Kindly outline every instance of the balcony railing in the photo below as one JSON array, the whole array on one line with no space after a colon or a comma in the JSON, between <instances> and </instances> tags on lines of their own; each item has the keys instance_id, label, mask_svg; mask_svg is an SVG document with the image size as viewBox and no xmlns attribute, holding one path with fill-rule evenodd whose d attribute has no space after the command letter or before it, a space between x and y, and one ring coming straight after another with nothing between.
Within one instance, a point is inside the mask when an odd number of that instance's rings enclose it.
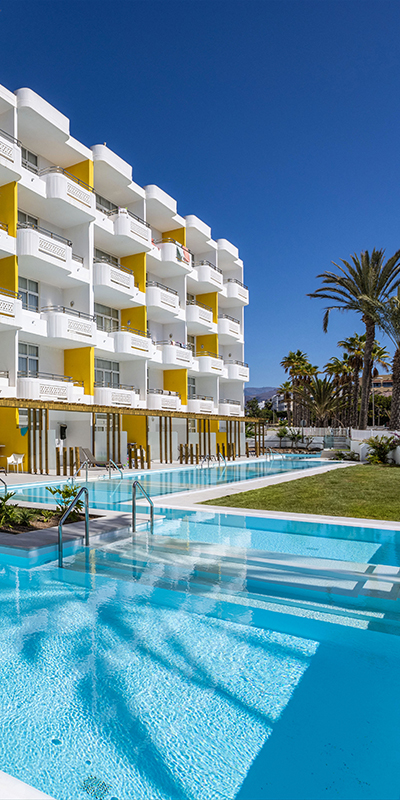
<instances>
[{"instance_id":1,"label":"balcony railing","mask_svg":"<svg viewBox=\"0 0 400 800\"><path fill-rule=\"evenodd\" d=\"M142 337L152 339L150 334L138 329L135 329L129 326L121 326L116 321L114 325L111 321L111 328L106 332L110 333L121 332L125 332L141 336Z\"/></svg>"},{"instance_id":2,"label":"balcony railing","mask_svg":"<svg viewBox=\"0 0 400 800\"><path fill-rule=\"evenodd\" d=\"M212 308L201 302L196 300L188 300L187 299L186 304L187 305L197 306L206 310L212 313Z\"/></svg>"},{"instance_id":3,"label":"balcony railing","mask_svg":"<svg viewBox=\"0 0 400 800\"><path fill-rule=\"evenodd\" d=\"M172 238L166 237L164 237L158 240L154 240L153 243L156 245L167 243L171 243L181 248L185 251L190 255L193 256L193 254L191 250L185 246L180 242Z\"/></svg>"},{"instance_id":4,"label":"balcony railing","mask_svg":"<svg viewBox=\"0 0 400 800\"><path fill-rule=\"evenodd\" d=\"M202 260L197 262L196 261L193 265L194 267L203 266L208 266L215 271L221 274L223 274L222 270L220 269L210 262L206 260Z\"/></svg>"},{"instance_id":5,"label":"balcony railing","mask_svg":"<svg viewBox=\"0 0 400 800\"><path fill-rule=\"evenodd\" d=\"M24 222L17 222L17 229L31 229L65 245L72 247L72 242L66 238L60 235L43 228L34 223ZM80 259L79 257L74 257Z\"/></svg>"},{"instance_id":6,"label":"balcony railing","mask_svg":"<svg viewBox=\"0 0 400 800\"><path fill-rule=\"evenodd\" d=\"M17 371L17 378L37 378L45 380L50 380L54 381L71 383L77 386L83 387L85 382L77 380L70 376L68 376L57 374L38 371L37 372L23 371Z\"/></svg>"},{"instance_id":7,"label":"balcony railing","mask_svg":"<svg viewBox=\"0 0 400 800\"><path fill-rule=\"evenodd\" d=\"M40 170L38 174L41 176L44 176L48 174L52 174L56 173L65 175L70 179L88 191L94 193L94 188L71 173L64 169L58 166L51 166Z\"/></svg>"},{"instance_id":8,"label":"balcony railing","mask_svg":"<svg viewBox=\"0 0 400 800\"><path fill-rule=\"evenodd\" d=\"M227 314L222 314L221 316L220 314L218 320L223 319L227 319L237 324L238 325L240 325L240 321Z\"/></svg>"},{"instance_id":9,"label":"balcony railing","mask_svg":"<svg viewBox=\"0 0 400 800\"><path fill-rule=\"evenodd\" d=\"M177 291L170 288L156 281L147 281L146 283L146 287L157 287L161 289L177 296L179 296Z\"/></svg>"},{"instance_id":10,"label":"balcony railing","mask_svg":"<svg viewBox=\"0 0 400 800\"><path fill-rule=\"evenodd\" d=\"M180 397L180 395L178 392L165 390L163 389L147 389L147 394L163 395L168 396L173 396Z\"/></svg>"},{"instance_id":11,"label":"balcony railing","mask_svg":"<svg viewBox=\"0 0 400 800\"><path fill-rule=\"evenodd\" d=\"M224 359L224 364L232 364L237 365L248 368L248 364L239 360L229 359L225 360Z\"/></svg>"},{"instance_id":12,"label":"balcony railing","mask_svg":"<svg viewBox=\"0 0 400 800\"><path fill-rule=\"evenodd\" d=\"M32 163L25 158L22 158L21 161L23 167L28 170L37 175L39 174L39 170L38 166Z\"/></svg>"},{"instance_id":13,"label":"balcony railing","mask_svg":"<svg viewBox=\"0 0 400 800\"><path fill-rule=\"evenodd\" d=\"M237 279L235 278L228 278L226 282L227 283L234 283L238 285L247 290L248 288L246 285Z\"/></svg>"},{"instance_id":14,"label":"balcony railing","mask_svg":"<svg viewBox=\"0 0 400 800\"><path fill-rule=\"evenodd\" d=\"M124 390L131 391L139 395L139 391L136 387L119 383L116 385L110 381L99 381L95 381L94 384L95 388L109 388L117 390L118 389Z\"/></svg>"},{"instance_id":15,"label":"balcony railing","mask_svg":"<svg viewBox=\"0 0 400 800\"><path fill-rule=\"evenodd\" d=\"M9 371L7 370L0 370L0 378L9 378Z\"/></svg>"},{"instance_id":16,"label":"balcony railing","mask_svg":"<svg viewBox=\"0 0 400 800\"><path fill-rule=\"evenodd\" d=\"M96 208L101 211L108 216L111 216L120 212L124 212L134 219L148 228L151 228L150 224L131 211L124 207L117 206L106 199L101 197L100 195L96 194ZM101 201L105 199L108 204L109 202L110 207L108 207Z\"/></svg>"},{"instance_id":17,"label":"balcony railing","mask_svg":"<svg viewBox=\"0 0 400 800\"><path fill-rule=\"evenodd\" d=\"M7 234L8 232L8 224L4 223L0 221L0 230L4 230Z\"/></svg>"},{"instance_id":18,"label":"balcony railing","mask_svg":"<svg viewBox=\"0 0 400 800\"><path fill-rule=\"evenodd\" d=\"M0 286L0 295L3 295L17 299L21 299L21 296L19 292L12 291L4 288Z\"/></svg>"},{"instance_id":19,"label":"balcony railing","mask_svg":"<svg viewBox=\"0 0 400 800\"><path fill-rule=\"evenodd\" d=\"M20 140L14 137L10 134L1 129L0 130L0 135L1 137L6 139L12 143L17 145L17 146L21 147L21 143Z\"/></svg>"},{"instance_id":20,"label":"balcony railing","mask_svg":"<svg viewBox=\"0 0 400 800\"><path fill-rule=\"evenodd\" d=\"M190 396L188 396L188 400L199 400L208 401L212 401L215 399L211 396L207 396L198 394L194 394Z\"/></svg>"},{"instance_id":21,"label":"balcony railing","mask_svg":"<svg viewBox=\"0 0 400 800\"><path fill-rule=\"evenodd\" d=\"M78 311L73 308L54 305L52 306L45 306L40 309L42 313L52 312L63 313L69 316L73 316L96 322L96 317L85 312Z\"/></svg>"},{"instance_id":22,"label":"balcony railing","mask_svg":"<svg viewBox=\"0 0 400 800\"><path fill-rule=\"evenodd\" d=\"M240 406L241 405L241 401L230 399L223 399L219 401L221 402L219 403L224 404L236 405Z\"/></svg>"},{"instance_id":23,"label":"balcony railing","mask_svg":"<svg viewBox=\"0 0 400 800\"><path fill-rule=\"evenodd\" d=\"M222 356L209 351L202 351L204 350L196 352L196 357L206 356L217 359L222 360L224 360Z\"/></svg>"},{"instance_id":24,"label":"balcony railing","mask_svg":"<svg viewBox=\"0 0 400 800\"><path fill-rule=\"evenodd\" d=\"M175 346L176 347L187 350L192 350L192 349L191 345L187 345L173 340L162 340L160 341L156 341L155 344L160 347L167 345Z\"/></svg>"},{"instance_id":25,"label":"balcony railing","mask_svg":"<svg viewBox=\"0 0 400 800\"><path fill-rule=\"evenodd\" d=\"M83 257L76 254L72 253L72 258L73 260L78 262L84 265L84 259Z\"/></svg>"},{"instance_id":26,"label":"balcony railing","mask_svg":"<svg viewBox=\"0 0 400 800\"><path fill-rule=\"evenodd\" d=\"M104 263L108 265L113 269L117 269L118 270L126 273L130 275L135 278L134 271L124 266L119 263L115 263L111 260L105 256L99 257L95 256L92 263ZM139 289L139 284L134 281L134 285Z\"/></svg>"}]
</instances>

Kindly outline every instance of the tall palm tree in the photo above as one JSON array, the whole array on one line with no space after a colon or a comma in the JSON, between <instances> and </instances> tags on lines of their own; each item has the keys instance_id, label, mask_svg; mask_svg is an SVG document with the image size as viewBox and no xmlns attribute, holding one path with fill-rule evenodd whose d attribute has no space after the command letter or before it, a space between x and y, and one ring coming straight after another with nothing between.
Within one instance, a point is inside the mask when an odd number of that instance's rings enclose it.
<instances>
[{"instance_id":1,"label":"tall palm tree","mask_svg":"<svg viewBox=\"0 0 400 800\"><path fill-rule=\"evenodd\" d=\"M297 388L296 392L301 397L301 402L309 408L311 413L315 418L315 423L317 427L326 427L329 421L335 418L342 388L335 386L334 380L325 376L324 378L313 377L308 384L305 384Z\"/></svg>"},{"instance_id":2,"label":"tall palm tree","mask_svg":"<svg viewBox=\"0 0 400 800\"><path fill-rule=\"evenodd\" d=\"M293 351L289 351L288 355L283 358L281 365L291 378L293 390L299 385L300 376L305 367L309 362L306 354L299 349L295 352ZM298 401L297 403L295 394L293 397L293 406L292 410L293 418L293 424L298 426L299 420L299 414Z\"/></svg>"},{"instance_id":3,"label":"tall palm tree","mask_svg":"<svg viewBox=\"0 0 400 800\"><path fill-rule=\"evenodd\" d=\"M282 394L287 407L288 422L289 428L291 425L291 412L292 390L292 385L291 381L286 381L281 384L281 386L277 388L277 393Z\"/></svg>"},{"instance_id":4,"label":"tall palm tree","mask_svg":"<svg viewBox=\"0 0 400 800\"><path fill-rule=\"evenodd\" d=\"M378 323L381 328L388 336L395 345L395 352L392 364L392 382L393 380L390 422L390 430L395 431L400 430L400 300L399 296L395 296L378 305Z\"/></svg>"},{"instance_id":5,"label":"tall palm tree","mask_svg":"<svg viewBox=\"0 0 400 800\"><path fill-rule=\"evenodd\" d=\"M324 368L326 374L333 378L333 382L336 388L341 389L337 404L337 414L339 417L339 407L343 413L343 417L342 421L347 427L350 423L351 405L352 394L351 367L349 363L349 356L344 352L342 360L335 356L331 358Z\"/></svg>"},{"instance_id":6,"label":"tall palm tree","mask_svg":"<svg viewBox=\"0 0 400 800\"><path fill-rule=\"evenodd\" d=\"M354 335L338 342L338 346L344 348L348 355L349 364L352 370L352 375L351 379L352 387L352 404L349 422L350 426L354 428L358 427L358 404L360 388L359 385L359 374L363 364L365 344L365 334L361 336L355 332Z\"/></svg>"},{"instance_id":7,"label":"tall palm tree","mask_svg":"<svg viewBox=\"0 0 400 800\"><path fill-rule=\"evenodd\" d=\"M343 266L332 262L341 273L327 271L318 275L322 280L323 285L314 292L307 295L313 298L322 298L330 300L334 303L326 308L323 320L323 330L327 332L330 310L337 309L341 311L351 310L360 314L366 328L366 340L364 352L361 393L360 428L365 429L367 424L369 379L371 366L371 357L375 334L375 325L377 318L376 304L385 301L400 283L400 249L384 264L384 250L373 250L370 255L368 251L362 251L360 258L355 254L351 256L352 264L345 260L341 259Z\"/></svg>"}]
</instances>

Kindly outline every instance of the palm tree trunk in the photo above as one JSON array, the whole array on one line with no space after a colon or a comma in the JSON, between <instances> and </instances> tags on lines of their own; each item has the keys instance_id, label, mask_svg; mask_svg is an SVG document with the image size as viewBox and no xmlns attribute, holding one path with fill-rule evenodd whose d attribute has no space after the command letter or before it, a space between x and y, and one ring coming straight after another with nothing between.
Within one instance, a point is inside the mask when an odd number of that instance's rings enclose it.
<instances>
[{"instance_id":1,"label":"palm tree trunk","mask_svg":"<svg viewBox=\"0 0 400 800\"><path fill-rule=\"evenodd\" d=\"M354 371L352 381L353 379L353 390L352 403L351 422L350 424L352 428L357 428L358 420L358 404L360 387L359 386L359 371L358 369Z\"/></svg>"},{"instance_id":2,"label":"palm tree trunk","mask_svg":"<svg viewBox=\"0 0 400 800\"><path fill-rule=\"evenodd\" d=\"M392 366L393 382L391 407L390 426L391 431L400 430L400 348L398 348L395 353Z\"/></svg>"},{"instance_id":3,"label":"palm tree trunk","mask_svg":"<svg viewBox=\"0 0 400 800\"><path fill-rule=\"evenodd\" d=\"M366 336L363 367L361 391L361 400L360 419L359 426L361 430L365 430L367 426L369 395L369 385L371 369L371 359L375 335L375 322L369 317L364 317L363 321L364 321L366 328Z\"/></svg>"}]
</instances>

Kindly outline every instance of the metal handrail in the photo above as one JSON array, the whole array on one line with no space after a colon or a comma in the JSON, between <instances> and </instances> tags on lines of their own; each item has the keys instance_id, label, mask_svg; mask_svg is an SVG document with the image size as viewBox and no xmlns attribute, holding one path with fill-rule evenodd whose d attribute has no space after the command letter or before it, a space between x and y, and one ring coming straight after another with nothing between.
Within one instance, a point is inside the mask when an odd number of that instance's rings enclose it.
<instances>
[{"instance_id":1,"label":"metal handrail","mask_svg":"<svg viewBox=\"0 0 400 800\"><path fill-rule=\"evenodd\" d=\"M34 373L27 371L17 370L17 378L26 378L24 377L38 378L48 380L52 380L58 382L64 382L73 383L74 385L84 387L84 381L78 380L70 376L66 376L62 375L38 371Z\"/></svg>"},{"instance_id":2,"label":"metal handrail","mask_svg":"<svg viewBox=\"0 0 400 800\"><path fill-rule=\"evenodd\" d=\"M96 316L83 312L67 307L55 305L50 305L40 308L41 313L56 312L78 317L92 321L96 321Z\"/></svg>"},{"instance_id":3,"label":"metal handrail","mask_svg":"<svg viewBox=\"0 0 400 800\"><path fill-rule=\"evenodd\" d=\"M171 345L177 347L181 349L192 350L192 349L191 345L184 344L180 342L173 340L161 340L155 342L156 345L162 347L160 346Z\"/></svg>"},{"instance_id":4,"label":"metal handrail","mask_svg":"<svg viewBox=\"0 0 400 800\"><path fill-rule=\"evenodd\" d=\"M212 308L201 302L196 300L187 300L185 305L190 305L197 306L212 313Z\"/></svg>"},{"instance_id":5,"label":"metal handrail","mask_svg":"<svg viewBox=\"0 0 400 800\"><path fill-rule=\"evenodd\" d=\"M248 286L247 286L239 280L235 278L228 278L226 282L227 283L235 283L247 290L248 288Z\"/></svg>"},{"instance_id":6,"label":"metal handrail","mask_svg":"<svg viewBox=\"0 0 400 800\"><path fill-rule=\"evenodd\" d=\"M88 467L90 462L87 458L79 467L71 477L70 475L67 479L67 483L70 479L71 481L72 485L74 480L77 476L80 471L85 467L86 467L86 482L88 482Z\"/></svg>"},{"instance_id":7,"label":"metal handrail","mask_svg":"<svg viewBox=\"0 0 400 800\"><path fill-rule=\"evenodd\" d=\"M196 267L205 265L210 267L217 272L221 274L223 274L222 270L210 262L206 260L200 260L202 261L195 262L193 266Z\"/></svg>"},{"instance_id":8,"label":"metal handrail","mask_svg":"<svg viewBox=\"0 0 400 800\"><path fill-rule=\"evenodd\" d=\"M6 231L4 232L8 233L8 224L0 221L0 229Z\"/></svg>"},{"instance_id":9,"label":"metal handrail","mask_svg":"<svg viewBox=\"0 0 400 800\"><path fill-rule=\"evenodd\" d=\"M85 547L89 547L89 493L87 487L82 487L61 518L58 527L58 566L63 569L63 551L62 528L65 521L83 494L85 495Z\"/></svg>"},{"instance_id":10,"label":"metal handrail","mask_svg":"<svg viewBox=\"0 0 400 800\"><path fill-rule=\"evenodd\" d=\"M4 495L5 494L9 493L8 492L8 486L5 480L1 478L0 477L0 481L5 487Z\"/></svg>"},{"instance_id":11,"label":"metal handrail","mask_svg":"<svg viewBox=\"0 0 400 800\"><path fill-rule=\"evenodd\" d=\"M7 132L1 129L0 130L0 135L4 138L5 138L12 143L18 145L16 146L21 146L21 141Z\"/></svg>"},{"instance_id":12,"label":"metal handrail","mask_svg":"<svg viewBox=\"0 0 400 800\"><path fill-rule=\"evenodd\" d=\"M154 531L154 504L150 497L139 481L135 480L132 484L132 533L136 533L136 500L137 488L138 486L142 493L148 501L150 508L150 531L152 535Z\"/></svg>"},{"instance_id":13,"label":"metal handrail","mask_svg":"<svg viewBox=\"0 0 400 800\"><path fill-rule=\"evenodd\" d=\"M129 326L122 326L115 322L115 327L112 323L110 330L106 332L111 333L109 334L120 332L126 332L141 336L141 337L149 339L151 335L142 330L136 329Z\"/></svg>"},{"instance_id":14,"label":"metal handrail","mask_svg":"<svg viewBox=\"0 0 400 800\"><path fill-rule=\"evenodd\" d=\"M161 389L148 389L146 394L154 394L165 395L176 396L180 397L180 393L179 392Z\"/></svg>"},{"instance_id":15,"label":"metal handrail","mask_svg":"<svg viewBox=\"0 0 400 800\"><path fill-rule=\"evenodd\" d=\"M17 299L21 299L21 293L6 289L4 287L0 287L0 294L6 296L11 297Z\"/></svg>"},{"instance_id":16,"label":"metal handrail","mask_svg":"<svg viewBox=\"0 0 400 800\"><path fill-rule=\"evenodd\" d=\"M239 325L240 325L240 321L227 314L222 314L218 316L219 321L221 319L227 319Z\"/></svg>"},{"instance_id":17,"label":"metal handrail","mask_svg":"<svg viewBox=\"0 0 400 800\"><path fill-rule=\"evenodd\" d=\"M269 454L269 459L267 460L272 460L273 452L271 447L267 447L266 450L266 455Z\"/></svg>"},{"instance_id":18,"label":"metal handrail","mask_svg":"<svg viewBox=\"0 0 400 800\"><path fill-rule=\"evenodd\" d=\"M119 389L124 390L128 390L133 392L139 395L139 389L131 385L127 385L123 384L114 385L111 381L95 380L94 384L95 388L109 388L117 390Z\"/></svg>"},{"instance_id":19,"label":"metal handrail","mask_svg":"<svg viewBox=\"0 0 400 800\"><path fill-rule=\"evenodd\" d=\"M72 241L60 235L54 233L44 228L39 226L35 223L23 222L17 222L17 229L31 229L43 234L50 238L68 246L72 247Z\"/></svg>"},{"instance_id":20,"label":"metal handrail","mask_svg":"<svg viewBox=\"0 0 400 800\"><path fill-rule=\"evenodd\" d=\"M168 237L164 237L162 238L154 241L154 244L158 245L164 243L171 243L181 248L191 255L193 256L193 254L191 250L180 242L172 238Z\"/></svg>"},{"instance_id":21,"label":"metal handrail","mask_svg":"<svg viewBox=\"0 0 400 800\"><path fill-rule=\"evenodd\" d=\"M226 404L241 405L241 401L237 400L230 399L226 398L227 399L221 399L220 402L222 404Z\"/></svg>"},{"instance_id":22,"label":"metal handrail","mask_svg":"<svg viewBox=\"0 0 400 800\"><path fill-rule=\"evenodd\" d=\"M197 352L196 353L196 358L203 356L207 356L221 360L223 360L223 358L222 356L212 352L208 351L199 351Z\"/></svg>"},{"instance_id":23,"label":"metal handrail","mask_svg":"<svg viewBox=\"0 0 400 800\"><path fill-rule=\"evenodd\" d=\"M90 192L95 193L94 188L82 180L78 178L67 170L58 166L50 166L39 171L39 176L43 176L47 174L55 174L53 173L63 174L85 189Z\"/></svg>"},{"instance_id":24,"label":"metal handrail","mask_svg":"<svg viewBox=\"0 0 400 800\"><path fill-rule=\"evenodd\" d=\"M224 360L224 364L232 364L239 365L244 367L248 367L248 363L233 359L226 359L228 360Z\"/></svg>"},{"instance_id":25,"label":"metal handrail","mask_svg":"<svg viewBox=\"0 0 400 800\"><path fill-rule=\"evenodd\" d=\"M109 479L111 479L111 464L115 469L115 470L119 471L121 478L122 479L123 479L123 475L122 471L115 463L115 462L110 459L108 463L109 471Z\"/></svg>"},{"instance_id":26,"label":"metal handrail","mask_svg":"<svg viewBox=\"0 0 400 800\"><path fill-rule=\"evenodd\" d=\"M167 286L156 281L151 280L146 282L146 287L157 287L166 291L179 297L178 291L174 290Z\"/></svg>"}]
</instances>

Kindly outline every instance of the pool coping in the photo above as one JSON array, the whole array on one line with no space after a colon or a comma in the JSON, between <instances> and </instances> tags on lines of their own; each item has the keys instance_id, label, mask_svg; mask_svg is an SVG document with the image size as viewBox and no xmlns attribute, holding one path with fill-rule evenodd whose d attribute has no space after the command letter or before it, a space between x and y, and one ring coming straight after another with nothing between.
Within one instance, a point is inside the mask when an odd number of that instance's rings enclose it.
<instances>
[{"instance_id":1,"label":"pool coping","mask_svg":"<svg viewBox=\"0 0 400 800\"><path fill-rule=\"evenodd\" d=\"M0 771L0 800L54 800L56 799L38 789L5 772Z\"/></svg>"}]
</instances>

